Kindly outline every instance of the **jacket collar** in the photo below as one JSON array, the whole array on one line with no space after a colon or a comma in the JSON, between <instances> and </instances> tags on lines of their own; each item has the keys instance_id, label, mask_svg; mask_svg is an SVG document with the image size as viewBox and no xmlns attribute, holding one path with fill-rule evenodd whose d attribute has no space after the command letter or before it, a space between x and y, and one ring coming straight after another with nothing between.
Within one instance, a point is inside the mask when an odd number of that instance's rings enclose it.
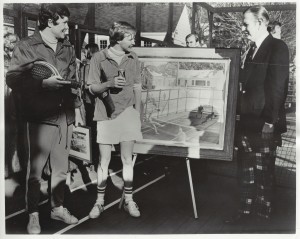
<instances>
[{"instance_id":1,"label":"jacket collar","mask_svg":"<svg viewBox=\"0 0 300 239\"><path fill-rule=\"evenodd\" d=\"M45 44L45 43L42 39L41 35L38 31L37 33L34 33L31 37L31 41L30 45L32 45ZM60 39L62 40L58 40L58 44L63 44L61 45L65 46L71 47L71 45L69 41L65 39Z\"/></svg>"},{"instance_id":2,"label":"jacket collar","mask_svg":"<svg viewBox=\"0 0 300 239\"><path fill-rule=\"evenodd\" d=\"M274 38L273 37L270 33L269 36L268 34L261 43L261 44L256 53L254 57L253 56L253 61L261 61L261 57L263 56L265 51L267 50L270 45L270 41Z\"/></svg>"},{"instance_id":3,"label":"jacket collar","mask_svg":"<svg viewBox=\"0 0 300 239\"><path fill-rule=\"evenodd\" d=\"M257 47L257 51L259 49L261 45L264 41L270 34L266 31L265 34L264 34L259 37L260 38L256 40L255 43Z\"/></svg>"}]
</instances>

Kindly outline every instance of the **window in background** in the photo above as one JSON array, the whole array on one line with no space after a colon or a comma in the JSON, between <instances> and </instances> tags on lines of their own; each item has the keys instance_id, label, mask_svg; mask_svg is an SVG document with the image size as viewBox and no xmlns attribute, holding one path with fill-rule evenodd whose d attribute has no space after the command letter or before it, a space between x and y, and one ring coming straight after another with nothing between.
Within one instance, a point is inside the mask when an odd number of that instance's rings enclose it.
<instances>
[{"instance_id":1,"label":"window in background","mask_svg":"<svg viewBox=\"0 0 300 239\"><path fill-rule=\"evenodd\" d=\"M143 41L143 46L146 47L152 47L152 43L151 42Z\"/></svg>"},{"instance_id":2,"label":"window in background","mask_svg":"<svg viewBox=\"0 0 300 239\"><path fill-rule=\"evenodd\" d=\"M100 39L99 44L100 49L105 49L106 48L108 44L107 40L101 40Z\"/></svg>"}]
</instances>

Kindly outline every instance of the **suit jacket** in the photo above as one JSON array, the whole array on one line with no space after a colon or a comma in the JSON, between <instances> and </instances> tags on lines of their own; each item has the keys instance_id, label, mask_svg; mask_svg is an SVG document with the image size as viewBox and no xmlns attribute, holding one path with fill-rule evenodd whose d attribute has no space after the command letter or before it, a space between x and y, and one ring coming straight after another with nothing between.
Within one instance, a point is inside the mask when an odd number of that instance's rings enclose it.
<instances>
[{"instance_id":1,"label":"suit jacket","mask_svg":"<svg viewBox=\"0 0 300 239\"><path fill-rule=\"evenodd\" d=\"M286 118L284 104L286 99L288 86L289 74L289 53L287 45L282 40L276 39L269 35L262 43L258 49L253 59L247 59L240 75L243 88L240 98L240 103L241 125L244 131L261 132L265 122L274 124L274 132L280 134L286 131Z\"/></svg>"}]
</instances>

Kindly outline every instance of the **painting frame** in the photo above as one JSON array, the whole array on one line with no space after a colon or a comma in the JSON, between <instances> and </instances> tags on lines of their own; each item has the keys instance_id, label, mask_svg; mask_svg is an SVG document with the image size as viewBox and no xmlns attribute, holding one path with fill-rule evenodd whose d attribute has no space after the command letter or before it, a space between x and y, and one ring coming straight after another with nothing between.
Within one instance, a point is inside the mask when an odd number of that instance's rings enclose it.
<instances>
[{"instance_id":1,"label":"painting frame","mask_svg":"<svg viewBox=\"0 0 300 239\"><path fill-rule=\"evenodd\" d=\"M80 126L73 126L73 130L70 147L70 151L69 156L73 158L77 159L90 163L92 162L92 145L91 128L87 126L83 126L79 125Z\"/></svg>"},{"instance_id":2,"label":"painting frame","mask_svg":"<svg viewBox=\"0 0 300 239\"><path fill-rule=\"evenodd\" d=\"M240 49L226 49L204 48L176 48L142 47L137 47L132 50L138 55L141 65L145 59L154 59L154 61L158 61L162 59L166 59L182 61L206 61L211 62L215 61L218 62L221 60L230 61L226 92L226 104L224 109L226 113L223 136L223 145L221 149L207 148L195 145L183 144L171 145L160 140L157 141L144 139L136 142L134 149L134 153L145 154L151 154L182 157L200 159L208 159L225 160L229 161L233 159L234 135L235 127L237 95L238 91L238 80L240 64Z\"/></svg>"}]
</instances>

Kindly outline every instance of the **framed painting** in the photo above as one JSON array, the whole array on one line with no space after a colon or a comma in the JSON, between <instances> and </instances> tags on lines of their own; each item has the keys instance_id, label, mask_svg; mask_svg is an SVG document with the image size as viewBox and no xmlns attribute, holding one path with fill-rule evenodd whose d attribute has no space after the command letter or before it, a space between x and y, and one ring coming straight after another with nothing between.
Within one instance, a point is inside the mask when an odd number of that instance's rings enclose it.
<instances>
[{"instance_id":1,"label":"framed painting","mask_svg":"<svg viewBox=\"0 0 300 239\"><path fill-rule=\"evenodd\" d=\"M74 125L73 130L71 142L70 151L69 155L74 158L76 158L84 161L91 162L92 157L91 144L91 129L88 127L84 126L80 126L76 127Z\"/></svg>"},{"instance_id":2,"label":"framed painting","mask_svg":"<svg viewBox=\"0 0 300 239\"><path fill-rule=\"evenodd\" d=\"M240 51L236 49L183 48L154 48L135 48L134 50L139 57L141 64L142 90L142 104L141 115L143 139L135 144L134 152L139 153L166 155L193 158L231 160L233 155L233 147L239 66L240 62Z\"/></svg>"}]
</instances>

